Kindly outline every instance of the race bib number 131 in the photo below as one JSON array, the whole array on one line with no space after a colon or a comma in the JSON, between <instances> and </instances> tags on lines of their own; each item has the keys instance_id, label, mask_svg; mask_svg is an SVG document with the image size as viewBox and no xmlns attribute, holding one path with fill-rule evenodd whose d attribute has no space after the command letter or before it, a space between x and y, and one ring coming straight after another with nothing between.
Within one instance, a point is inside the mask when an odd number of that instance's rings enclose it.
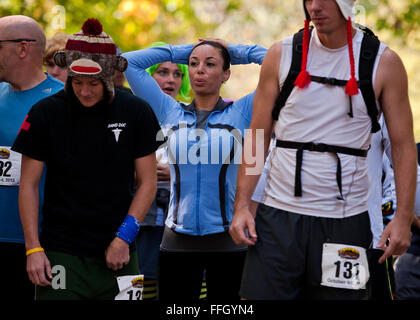
<instances>
[{"instance_id":1,"label":"race bib number 131","mask_svg":"<svg viewBox=\"0 0 420 320\"><path fill-rule=\"evenodd\" d=\"M322 262L322 280L321 285L331 287L357 290L361 289L365 289L370 276L366 252L364 248L356 246L328 243L324 243L323 247Z\"/></svg>"}]
</instances>

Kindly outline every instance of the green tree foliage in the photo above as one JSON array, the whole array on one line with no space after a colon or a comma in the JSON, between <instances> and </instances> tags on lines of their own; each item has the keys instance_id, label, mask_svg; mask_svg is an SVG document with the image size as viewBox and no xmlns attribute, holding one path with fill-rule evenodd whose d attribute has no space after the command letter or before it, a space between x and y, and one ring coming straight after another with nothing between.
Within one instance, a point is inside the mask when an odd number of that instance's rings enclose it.
<instances>
[{"instance_id":1,"label":"green tree foliage","mask_svg":"<svg viewBox=\"0 0 420 320\"><path fill-rule=\"evenodd\" d=\"M0 0L0 16L19 14L31 16L39 22L46 32L47 36L51 36L56 32L60 31L70 33L74 33L78 31L85 20L90 17L94 17L100 20L105 30L124 51L146 46L157 40L174 43L197 41L198 37L208 36L217 27L218 22L242 7L242 0L216 0L212 1L202 0L112 0L103 1L85 0L6 0ZM65 19L65 24L56 24L59 19ZM217 15L219 19L212 19ZM206 15L211 18L206 20ZM64 15L60 18L60 14Z\"/></svg>"},{"instance_id":2,"label":"green tree foliage","mask_svg":"<svg viewBox=\"0 0 420 320\"><path fill-rule=\"evenodd\" d=\"M27 0L0 0L0 16L13 15L25 15L30 16L37 20L44 27L47 23L45 16L48 9L49 9L48 0L33 1Z\"/></svg>"},{"instance_id":3,"label":"green tree foliage","mask_svg":"<svg viewBox=\"0 0 420 320\"><path fill-rule=\"evenodd\" d=\"M301 8L301 1L289 0L261 0L257 1L247 0L109 0L105 1L83 0L0 0L0 16L15 14L21 14L32 16L45 28L48 36L57 31L62 31L73 33L79 30L82 23L89 17L95 17L100 19L105 29L123 49L129 50L147 45L157 40L175 43L197 40L198 37L209 36L217 36L217 34L231 35L233 40L239 35L242 39L244 34L251 40L273 42L277 37L282 36L284 31L290 32L300 25L303 16ZM370 21L374 21L373 28L378 31L385 30L390 30L394 36L400 39L415 39L420 42L420 0L358 0L357 4L365 9ZM65 11L65 29L59 29L53 22L57 17L56 6L61 6Z\"/></svg>"},{"instance_id":4,"label":"green tree foliage","mask_svg":"<svg viewBox=\"0 0 420 320\"><path fill-rule=\"evenodd\" d=\"M420 36L419 32L420 26L420 1L416 0L400 0L396 1L386 0L360 0L361 5L365 6L368 14L373 16L376 21L375 25L377 30L387 30L391 31L393 35L405 41L414 37L415 41L420 41Z\"/></svg>"}]
</instances>

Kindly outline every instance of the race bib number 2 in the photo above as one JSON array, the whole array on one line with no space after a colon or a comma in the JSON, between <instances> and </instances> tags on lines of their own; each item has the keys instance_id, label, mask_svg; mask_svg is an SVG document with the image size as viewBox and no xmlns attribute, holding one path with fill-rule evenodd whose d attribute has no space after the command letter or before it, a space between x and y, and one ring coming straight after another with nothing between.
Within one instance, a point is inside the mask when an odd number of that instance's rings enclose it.
<instances>
[{"instance_id":1,"label":"race bib number 2","mask_svg":"<svg viewBox=\"0 0 420 320\"><path fill-rule=\"evenodd\" d=\"M10 149L10 147L0 146L0 186L19 186L20 181L21 161L21 154L15 152Z\"/></svg>"},{"instance_id":2,"label":"race bib number 2","mask_svg":"<svg viewBox=\"0 0 420 320\"><path fill-rule=\"evenodd\" d=\"M323 247L322 262L322 280L321 285L331 287L357 290L361 289L365 289L370 276L366 252L364 248L356 246L328 243L324 243Z\"/></svg>"}]
</instances>

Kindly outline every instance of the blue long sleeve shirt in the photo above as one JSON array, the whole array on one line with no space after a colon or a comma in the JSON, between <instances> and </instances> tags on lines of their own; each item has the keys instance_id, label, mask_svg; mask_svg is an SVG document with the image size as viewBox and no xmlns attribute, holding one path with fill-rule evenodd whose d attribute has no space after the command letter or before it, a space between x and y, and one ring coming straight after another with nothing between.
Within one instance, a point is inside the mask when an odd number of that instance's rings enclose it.
<instances>
[{"instance_id":1,"label":"blue long sleeve shirt","mask_svg":"<svg viewBox=\"0 0 420 320\"><path fill-rule=\"evenodd\" d=\"M122 54L129 62L125 75L133 92L151 105L164 131L158 138L163 141L166 135L171 175L171 195L166 225L178 232L191 235L203 235L223 232L227 230L232 219L238 167L240 163L244 133L251 121L254 92L243 97L232 103L227 103L220 99L209 116L205 125L201 128L197 128L197 115L194 102L187 106L175 100L163 92L153 78L144 70L155 64L168 61L179 64L187 64L193 45L174 46L168 45L161 47L156 47ZM228 49L232 64L262 63L267 50L259 46L237 45L229 45Z\"/></svg>"}]
</instances>

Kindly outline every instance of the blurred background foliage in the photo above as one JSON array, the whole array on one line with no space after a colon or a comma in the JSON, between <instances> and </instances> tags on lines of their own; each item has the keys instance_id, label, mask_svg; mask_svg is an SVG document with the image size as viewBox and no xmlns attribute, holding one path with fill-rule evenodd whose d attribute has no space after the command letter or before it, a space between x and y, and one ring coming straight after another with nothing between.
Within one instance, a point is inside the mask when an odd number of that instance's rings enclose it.
<instances>
[{"instance_id":1,"label":"blurred background foliage","mask_svg":"<svg viewBox=\"0 0 420 320\"><path fill-rule=\"evenodd\" d=\"M102 22L104 29L114 40L123 52L143 48L156 41L163 41L173 44L196 42L199 37L213 37L222 38L229 42L251 44L256 43L266 47L300 29L303 23L302 1L294 0L114 0L101 1L82 0L0 0L0 16L19 14L31 16L41 24L49 38L56 32L74 33L80 30L82 24L88 17L96 17ZM356 4L358 22L375 31L379 37L402 57L409 77L410 97L414 116L416 141L420 143L420 71L420 7L420 0L358 0ZM254 90L258 81L259 67L253 65L233 67L232 78L223 89L223 97L234 99Z\"/></svg>"}]
</instances>

